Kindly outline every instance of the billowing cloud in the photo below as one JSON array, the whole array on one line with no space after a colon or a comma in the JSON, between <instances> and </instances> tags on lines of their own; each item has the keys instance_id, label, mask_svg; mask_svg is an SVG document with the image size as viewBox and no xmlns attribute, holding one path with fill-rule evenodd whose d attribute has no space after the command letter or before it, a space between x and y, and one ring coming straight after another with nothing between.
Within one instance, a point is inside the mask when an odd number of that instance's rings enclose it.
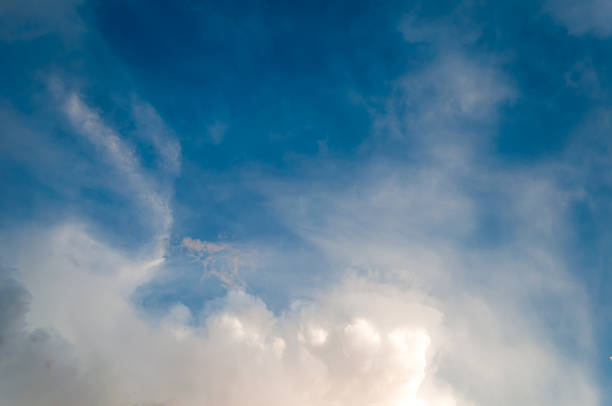
<instances>
[{"instance_id":1,"label":"billowing cloud","mask_svg":"<svg viewBox=\"0 0 612 406\"><path fill-rule=\"evenodd\" d=\"M30 249L15 260L28 291L15 282L5 278L2 286L4 302L3 324L12 326L1 347L5 356L0 364L2 376L12 377L1 382L3 400L16 405L141 404L192 405L220 404L315 405L431 405L514 404L520 399L542 404L596 404L596 396L579 363L563 355L551 342L545 329L504 298L493 300L502 291L480 294L460 281L453 294L429 295L411 281L381 280L381 273L348 272L341 280L315 292L309 300L296 302L283 313L274 315L259 298L234 289L215 303L214 310L200 316L177 304L162 320L144 320L129 300L134 284L132 276L151 265L133 260L90 237L80 227L65 227L24 237ZM518 288L506 283L506 288L515 294ZM28 390L20 386L27 376Z\"/></svg>"}]
</instances>

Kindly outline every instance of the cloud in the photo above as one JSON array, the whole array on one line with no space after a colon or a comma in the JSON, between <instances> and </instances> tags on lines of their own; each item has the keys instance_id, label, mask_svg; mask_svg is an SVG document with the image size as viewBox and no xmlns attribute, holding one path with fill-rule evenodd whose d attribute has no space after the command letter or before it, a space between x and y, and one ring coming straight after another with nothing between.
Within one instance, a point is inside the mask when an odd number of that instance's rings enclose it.
<instances>
[{"instance_id":1,"label":"cloud","mask_svg":"<svg viewBox=\"0 0 612 406\"><path fill-rule=\"evenodd\" d=\"M89 264L94 264L102 270L120 268L125 271L140 266L101 244L73 247L72 242L86 239L81 229L62 228L31 240L31 255L17 260L34 297L29 318L31 324L52 324L54 332L21 327L16 336L2 348L15 355L1 364L2 376L10 374L18 379L2 380L2 399L16 405L128 404L157 403L172 405L222 404L226 405L253 404L283 405L288 404L321 405L420 404L418 390L425 378L429 344L426 332L412 325L422 320L435 327L427 313L437 316L436 311L409 302L396 287L350 278L329 292L323 292L311 303L299 304L282 316L274 316L260 300L241 291L231 291L221 301L217 310L195 325L187 324L191 317L186 307L176 307L160 322L146 323L133 309L124 289L128 287L116 274L98 271ZM12 322L24 318L29 296L20 285L13 283L1 285L12 308L20 310L9 314ZM315 323L324 326L327 336L326 342L299 339L300 330ZM399 306L402 315L381 318L379 313L385 306ZM21 391L19 386L10 386L23 377L29 377L30 391ZM348 303L356 294L371 300L355 306ZM425 398L431 401L442 398L438 392ZM68 283L74 276L79 278L79 285ZM47 382L53 382L58 390L50 388Z\"/></svg>"},{"instance_id":2,"label":"cloud","mask_svg":"<svg viewBox=\"0 0 612 406\"><path fill-rule=\"evenodd\" d=\"M217 300L213 311L194 315L185 307L177 304L160 321L143 319L128 298L136 283L128 276L149 265L130 259L112 248L94 240L80 227L64 227L46 232L23 235L30 250L11 258L20 270L19 275L30 294L15 282L3 283L4 300L9 301L7 318L14 327L12 338L1 348L12 357L3 357L0 370L5 379L0 382L2 401L17 405L144 404L187 405L217 404L316 405L438 405L515 404L519 398L534 404L597 404L594 389L585 379L579 364L565 357L545 339L545 330L523 314L490 299L501 291L482 296L462 283L452 296L431 296L408 281L382 281L380 275L348 271L340 281L318 289L309 300L297 302L280 314L272 314L261 300L240 290L230 290L226 296ZM28 382L28 390L22 390L21 382ZM506 286L515 294L512 284Z\"/></svg>"},{"instance_id":3,"label":"cloud","mask_svg":"<svg viewBox=\"0 0 612 406\"><path fill-rule=\"evenodd\" d=\"M193 239L189 237L185 237L182 242L183 245L191 251L197 253L201 253L210 254L218 252L226 249L226 245L218 243L214 243L205 241L202 241L198 239Z\"/></svg>"},{"instance_id":4,"label":"cloud","mask_svg":"<svg viewBox=\"0 0 612 406\"><path fill-rule=\"evenodd\" d=\"M163 256L164 245L168 238L173 219L170 201L173 180L179 175L181 158L180 146L171 132L165 125L160 117L150 105L137 101L131 107L138 134L153 145L159 161L159 168L155 174L144 169L141 158L134 147L127 142L120 134L104 122L97 111L85 104L78 93L65 90L58 79L52 81L50 86L55 96L61 103L63 112L76 132L97 148L105 159L124 181L120 183L125 193L143 209L148 211L148 216L142 216L153 229L153 239L157 245L158 255Z\"/></svg>"},{"instance_id":5,"label":"cloud","mask_svg":"<svg viewBox=\"0 0 612 406\"><path fill-rule=\"evenodd\" d=\"M65 38L71 39L86 29L83 22L77 12L77 8L83 0L64 0L60 1L38 0L5 0L0 5L0 40L9 41L30 40L51 33L58 34Z\"/></svg>"},{"instance_id":6,"label":"cloud","mask_svg":"<svg viewBox=\"0 0 612 406\"><path fill-rule=\"evenodd\" d=\"M479 39L482 34L482 29L477 25L468 17L474 4L467 2L460 2L447 14L435 17L436 18L419 16L418 5L412 12L408 13L401 18L398 28L405 40L411 43L423 43L459 46L472 43Z\"/></svg>"},{"instance_id":7,"label":"cloud","mask_svg":"<svg viewBox=\"0 0 612 406\"><path fill-rule=\"evenodd\" d=\"M182 244L196 260L200 262L204 269L204 277L208 277L212 276L218 278L227 288L236 289L245 287L241 274L248 270L253 266L253 259L256 253L246 248L239 248L235 244L208 242L186 237L182 240Z\"/></svg>"},{"instance_id":8,"label":"cloud","mask_svg":"<svg viewBox=\"0 0 612 406\"><path fill-rule=\"evenodd\" d=\"M20 283L12 282L4 288L14 310L6 316L15 333L5 350L15 355L1 366L1 375L14 377L1 383L2 400L16 405L143 404L184 405L386 405L452 406L536 404L597 405L597 389L583 360L591 351L589 319L585 296L565 269L555 236L566 234L563 201L568 198L546 171L502 171L490 166L485 173L470 153L460 158L464 166L448 165L440 156L415 163L398 163L373 159L351 173L351 182L343 186L309 176L302 182L263 181L252 184L264 192L278 217L330 264L343 264L317 287L302 292L302 298L274 314L259 296L246 293L249 274L240 285L232 278L232 257L244 261L250 257L235 245L186 237L181 242L194 258L227 277L228 295L214 300L200 313L178 302L160 319L144 317L129 299L136 288L154 276L157 256L127 254L93 237L84 226L74 224L2 237L4 256L18 271ZM75 127L103 151L136 190L143 185L138 160L98 116L78 102L72 113ZM479 231L481 201L463 185L467 181L491 195L515 227L500 244L490 247L466 244ZM477 120L478 116L454 102L449 116ZM574 343L571 354L555 340L560 335ZM413 128L430 128L427 116L420 122L414 117ZM483 94L483 101L498 97ZM338 163L336 170L349 171ZM21 389L27 380L30 390Z\"/></svg>"},{"instance_id":9,"label":"cloud","mask_svg":"<svg viewBox=\"0 0 612 406\"><path fill-rule=\"evenodd\" d=\"M383 112L373 112L376 125L370 142L390 138L397 141L407 157L367 156L357 164L340 160L312 163L295 180L252 174L247 179L263 197L278 221L310 251L310 263L325 264L324 275L316 287L306 287L286 307L274 312L248 285L271 260L290 264L298 259L259 240L241 244L184 237L182 245L190 256L226 283L227 294L208 303L201 311L176 302L160 319L143 313L130 299L137 288L153 278L167 252L164 243L157 250L124 250L95 236L86 225L76 222L0 233L0 254L17 272L0 281L1 301L0 326L7 326L0 350L0 403L15 405L164 405L168 406L233 405L366 406L598 405L598 390L586 361L593 352L588 302L583 291L567 271L562 249L568 231L566 207L573 194L562 187L547 167L511 168L478 157L491 139L499 106L512 101L517 93L495 64L439 45L432 65L398 80ZM123 190L142 206L142 218L152 218L153 239L162 241L170 234L172 223L168 186L148 172L135 148L76 92L59 91L62 112L78 135L97 148L107 165L121 175ZM180 168L180 148L151 106L137 103L132 110L137 129L155 148L162 174L171 182ZM499 237L487 227L491 220L504 230ZM316 175L327 166L334 168L333 177ZM241 264L248 264L249 272L241 272Z\"/></svg>"},{"instance_id":10,"label":"cloud","mask_svg":"<svg viewBox=\"0 0 612 406\"><path fill-rule=\"evenodd\" d=\"M207 135L211 142L216 145L221 143L225 137L227 129L227 124L219 121L215 121L214 123L207 127Z\"/></svg>"},{"instance_id":11,"label":"cloud","mask_svg":"<svg viewBox=\"0 0 612 406\"><path fill-rule=\"evenodd\" d=\"M396 154L368 157L355 166L350 162L316 162L304 169L301 180L252 182L267 195L286 227L315 247L331 264L343 264L378 281L390 281L397 286L410 286L423 295L418 299L440 313L443 327L434 332L422 321L435 358L432 376L455 390L452 399L457 404L598 404L598 392L589 367L582 363L594 353L588 298L567 267L565 247L572 234L568 209L580 194L554 171L557 166L510 167L486 157L494 135L498 108L518 95L496 64L452 52L439 45L440 53L431 66L399 80L384 112L373 113L378 124L366 146L392 139ZM361 326L364 338L360 348L366 352L376 347L376 335L366 333L371 320L385 319L382 311L376 317L353 320L351 330ZM426 378L419 392L425 394ZM398 150L406 154L397 159Z\"/></svg>"},{"instance_id":12,"label":"cloud","mask_svg":"<svg viewBox=\"0 0 612 406\"><path fill-rule=\"evenodd\" d=\"M386 101L383 109L373 109L374 129L373 141L383 137L416 142L418 147L426 152L435 154L459 148L464 150L464 154L470 149L482 145L490 140L490 132L475 128L488 126L496 122L498 113L500 107L511 103L519 96L511 81L501 70L497 60L479 60L478 56L471 56L463 52L459 52L452 46L436 43L433 47L438 51L435 61L419 71L408 73L393 83L393 91ZM453 157L446 155L445 160Z\"/></svg>"},{"instance_id":13,"label":"cloud","mask_svg":"<svg viewBox=\"0 0 612 406\"><path fill-rule=\"evenodd\" d=\"M609 1L603 0L558 0L554 1L547 1L544 7L545 11L561 24L565 26L570 34L579 36L582 35L592 35L604 38L609 37L612 33L612 5Z\"/></svg>"},{"instance_id":14,"label":"cloud","mask_svg":"<svg viewBox=\"0 0 612 406\"><path fill-rule=\"evenodd\" d=\"M138 129L138 134L146 141L150 142L154 148L160 160L160 170L174 177L179 175L181 164L181 148L176 136L166 125L155 109L148 103L136 100L132 104L132 114Z\"/></svg>"},{"instance_id":15,"label":"cloud","mask_svg":"<svg viewBox=\"0 0 612 406\"><path fill-rule=\"evenodd\" d=\"M563 245L557 237L570 234L564 221L567 195L546 172L513 173L490 171L485 175L474 167L466 173L442 166L414 171L408 164L379 164L352 172L351 184L331 190L309 177L308 184L275 185L270 192L277 198L278 212L284 214L288 226L315 247L330 263L351 265L359 275L365 275L364 290L376 290L374 281L384 281L417 293L375 310L377 298L359 295L354 286L348 289L355 297L346 296L347 306L358 308L360 303L367 303L375 314L360 314L345 325L344 331L348 338L353 332L357 338L346 342L347 347L362 354L376 353L384 336L370 326L395 316L411 321L410 312L400 309L402 303L419 303L431 312L415 323L409 334L424 330L433 356L419 393L424 393L429 378L454 388L453 401L457 404L482 404L513 405L521 401L530 404L597 404L597 389L591 381L589 369L583 362L593 351L588 299L565 267ZM499 207L498 219L505 229L503 238L492 244L480 241L483 202L460 186L467 180L489 197L488 207ZM304 331L305 341L319 342L320 330L329 331L319 319ZM365 357L364 364L353 365L353 370L367 369L369 358ZM572 352L563 348L566 342L572 342Z\"/></svg>"}]
</instances>

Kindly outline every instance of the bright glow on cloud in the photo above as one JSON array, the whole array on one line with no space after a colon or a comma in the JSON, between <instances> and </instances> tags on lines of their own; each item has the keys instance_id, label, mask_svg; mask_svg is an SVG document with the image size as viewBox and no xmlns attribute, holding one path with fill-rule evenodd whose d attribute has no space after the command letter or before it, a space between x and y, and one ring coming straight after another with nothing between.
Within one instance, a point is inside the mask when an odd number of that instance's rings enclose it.
<instances>
[{"instance_id":1,"label":"bright glow on cloud","mask_svg":"<svg viewBox=\"0 0 612 406\"><path fill-rule=\"evenodd\" d=\"M195 405L217 404L228 405L254 404L281 405L471 405L470 399L490 392L480 405L493 401L509 405L522 395L558 404L596 404L594 393L576 364L562 358L542 338L542 330L519 319L503 319L505 311L489 301L470 296L460 299L428 297L404 284L379 282L378 278L348 274L341 282L317 292L311 301L298 303L286 312L275 317L261 300L241 291L232 291L221 301L218 310L202 319L178 304L160 322L144 320L130 303L129 294L135 285L119 275L139 271L143 265L94 240L78 227L66 227L23 237L30 248L16 259L33 300L26 315L30 295L17 284L5 279L2 285L4 298L10 302L1 318L11 334L4 338L3 351L14 355L0 365L2 376L12 377L1 382L3 400L15 405L140 404ZM30 389L24 392L16 382L27 375ZM29 326L41 326L44 330L24 327L25 317ZM510 331L520 329L521 335L512 335Z\"/></svg>"},{"instance_id":2,"label":"bright glow on cloud","mask_svg":"<svg viewBox=\"0 0 612 406\"><path fill-rule=\"evenodd\" d=\"M436 310L407 302L408 297L393 287L358 278L350 278L328 292L322 292L314 302L300 305L281 316L273 316L261 301L240 291L229 292L220 310L195 324L190 323L192 316L184 306L177 305L158 323L146 323L129 303L130 284L106 269L116 269L120 272L136 272L142 266L90 238L80 229L72 227L54 230L29 239L31 250L19 260L20 268L27 272L26 283L34 299L27 317L30 325L53 326L52 330L34 330L22 327L29 295L18 285L5 279L2 285L12 313L3 314L3 323L16 326L4 345L4 351L14 354L16 363L2 363L2 374L13 368L13 377L32 376L31 391L21 392L12 379L2 381L3 398L11 404L113 404L149 402L177 405L223 404L316 405L428 404L437 400L433 393L421 398L418 391L426 376L427 359L431 358L430 339L418 319L425 319L432 329L439 322ZM311 342L298 340L299 332L313 325L326 325L328 330L311 329ZM363 295L358 306L348 305L352 295ZM45 381L71 391L50 391ZM381 317L383 307L401 310ZM371 310L369 303L379 302L378 309ZM380 321L377 326L368 322L365 317ZM87 302L87 307L73 305Z\"/></svg>"}]
</instances>

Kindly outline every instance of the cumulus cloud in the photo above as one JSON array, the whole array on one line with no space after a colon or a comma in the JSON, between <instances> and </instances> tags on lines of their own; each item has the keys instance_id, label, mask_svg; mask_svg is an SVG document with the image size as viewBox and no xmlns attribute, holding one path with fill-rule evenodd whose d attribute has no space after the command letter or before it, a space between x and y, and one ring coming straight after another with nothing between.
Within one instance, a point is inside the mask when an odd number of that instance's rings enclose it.
<instances>
[{"instance_id":1,"label":"cumulus cloud","mask_svg":"<svg viewBox=\"0 0 612 406\"><path fill-rule=\"evenodd\" d=\"M464 190L453 187L467 174L439 168L430 188L422 184L426 172L415 172L401 165L387 165L377 169L363 168L364 179L354 172L352 185L332 191L303 185L280 188L279 211L285 213L286 221L333 263L351 264L361 274L418 292L421 296L405 296L396 303L381 306L375 314L360 314L345 325L346 348L363 355L365 360L352 366L353 370L368 369L370 360L366 354L377 353L385 336L372 326L395 315L415 323L406 335L422 337L419 342L435 355L418 393L427 393L429 378L455 389L451 404L482 404L513 405L519 402L530 404L597 404L597 390L590 380L588 367L581 362L593 352L587 298L564 267L562 248L556 237L568 233L564 220L564 194L546 174L503 174L491 172L481 179L471 178L483 190L499 193L502 209L508 217L507 231L502 242L480 245L475 239L482 221L478 200ZM316 344L327 341L325 324L317 320L304 329L304 341ZM361 296L354 290L355 297L346 296L347 306L358 307L362 299L375 312L377 298ZM423 319L414 319L408 310L399 310L400 304L412 301L424 305ZM566 352L561 343L573 341L573 353ZM366 278L364 289L375 290L375 284Z\"/></svg>"},{"instance_id":2,"label":"cumulus cloud","mask_svg":"<svg viewBox=\"0 0 612 406\"><path fill-rule=\"evenodd\" d=\"M3 359L3 377L10 371L14 377L30 376L31 389L26 392L11 386L12 380L3 380L3 399L15 404L143 404L147 402L171 405L238 404L366 405L377 404L425 404L451 398L451 392L444 388L423 396L417 392L425 380L427 365L432 356L427 329L434 330L440 319L436 310L420 304L393 286L351 277L329 291L323 291L310 303L298 303L284 314L276 316L270 312L262 301L241 291L231 291L222 299L218 310L194 325L189 323L192 316L185 307L177 306L160 322L146 323L131 306L125 289L130 287L114 274L96 270L92 263L103 269L121 268L126 271L140 266L102 245L81 248L77 257L71 240L83 240L82 229L60 229L29 241L35 254L18 260L21 269L29 272L25 282L36 299L32 301L29 322L33 324L51 324L53 332L25 327L23 321L30 297L24 288L13 282L1 285L10 311L2 317L21 324L3 350L16 354L11 360ZM314 324L324 326L326 339L321 341L321 332L304 341L300 332ZM47 381L71 390L50 390ZM382 317L381 311L394 307L398 312ZM79 285L67 283L73 277L79 277ZM88 303L85 310L74 303Z\"/></svg>"},{"instance_id":3,"label":"cumulus cloud","mask_svg":"<svg viewBox=\"0 0 612 406\"><path fill-rule=\"evenodd\" d=\"M288 405L468 405L487 404L514 405L520 398L529 404L596 404L596 395L577 362L567 358L546 339L546 330L521 314L462 284L453 296L431 296L408 281L383 281L378 273L347 272L341 280L317 291L309 300L296 302L280 314L273 314L262 300L241 290L230 290L226 296L217 300L214 311L199 316L178 303L159 321L143 319L128 298L136 283L128 276L150 265L133 260L102 243L92 240L81 227L65 227L40 233L24 235L30 250L12 258L29 293L16 282L3 279L4 325L12 325L10 338L2 342L4 353L13 355L1 359L2 376L13 377L2 381L2 399L14 405L143 404L185 405ZM30 389L15 384L26 378Z\"/></svg>"}]
</instances>

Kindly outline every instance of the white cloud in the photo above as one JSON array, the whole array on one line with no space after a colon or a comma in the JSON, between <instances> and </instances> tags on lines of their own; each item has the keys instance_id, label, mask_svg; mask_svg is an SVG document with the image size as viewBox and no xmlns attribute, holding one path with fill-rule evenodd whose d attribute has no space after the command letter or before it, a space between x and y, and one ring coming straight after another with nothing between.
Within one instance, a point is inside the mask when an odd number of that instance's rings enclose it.
<instances>
[{"instance_id":1,"label":"white cloud","mask_svg":"<svg viewBox=\"0 0 612 406\"><path fill-rule=\"evenodd\" d=\"M428 404L425 394L441 392L429 382L453 389L453 395L443 397L448 404L504 405L527 404L598 404L598 389L591 379L591 369L581 362L594 354L588 301L584 292L565 267L564 244L572 231L567 222L567 208L576 196L576 191L562 187L563 183L550 167L512 168L490 160L482 153L490 147L499 106L518 96L503 74L492 64L455 53L448 55L443 48L431 67L400 80L384 114L374 114L378 122L373 139L390 136L407 147L405 161L376 157L357 166L340 161L328 164L335 174L351 173L345 180L339 174L331 185L327 174L317 177L325 163L316 162L310 172L307 168L304 182L256 182L254 187L265 191L287 227L319 249L331 264L348 264L374 279L412 288L418 295L410 299L440 313L439 329L432 329L426 317L414 324L410 334L424 331L435 359L428 365L417 395ZM361 314L366 323L379 323L402 312L396 304L369 317ZM376 309L373 297L352 297L349 303L355 306L362 300ZM486 218L491 215L501 229L488 231ZM354 371L371 366L354 364ZM361 346L376 354L375 346ZM572 341L572 353L563 347Z\"/></svg>"},{"instance_id":2,"label":"white cloud","mask_svg":"<svg viewBox=\"0 0 612 406\"><path fill-rule=\"evenodd\" d=\"M185 307L176 305L160 323L143 321L129 302L129 291L135 286L116 276L124 272L136 272L142 265L87 237L83 230L69 227L27 237L30 250L15 259L33 298L28 318L29 325L51 326L52 330L36 330L20 325L1 349L14 355L0 363L0 375L14 378L2 381L1 399L15 405L139 404L149 402L172 405L240 405L245 403L267 405L405 404L421 399L417 389L425 378L427 360L432 357L425 331L412 326L422 318L433 329L439 319L425 317L427 312L437 316L436 311L411 304L397 288L371 281L350 278L330 291L322 291L311 304L299 305L282 316L274 316L261 301L240 291L230 291L220 309L196 325L190 325L191 315ZM9 308L18 310L2 316L13 323L26 317L27 293L17 285L4 283L2 287L8 292ZM298 341L298 333L306 326L317 322L327 325L327 340L312 344ZM381 305L400 310L376 325L367 322L366 318L380 320ZM349 305L349 298L357 293L380 305L374 310L363 300L359 306ZM16 382L26 377L30 390L24 391ZM435 402L438 395L431 393L423 402Z\"/></svg>"},{"instance_id":3,"label":"white cloud","mask_svg":"<svg viewBox=\"0 0 612 406\"><path fill-rule=\"evenodd\" d=\"M219 302L216 311L197 321L183 305L174 306L161 321L144 320L128 299L137 283L120 275L137 273L148 266L146 261L135 261L90 237L80 227L65 227L40 233L26 234L11 242L15 246L24 246L24 238L29 249L11 258L31 296L30 312L26 315L28 294L13 283L2 285L10 304L2 309L16 309L1 316L13 325L11 338L4 340L0 351L13 355L0 361L0 380L0 400L13 405L147 404L184 405L348 405L474 405L485 404L514 405L520 398L527 404L596 405L596 395L579 363L566 357L546 339L546 331L527 316L461 284L452 296L429 296L409 282L381 282L379 276L360 276L349 272L341 281L315 291L309 301L296 304L279 315L272 314L261 300L236 289ZM309 330L310 340L300 340L300 334ZM28 390L23 390L22 382L28 382Z\"/></svg>"}]
</instances>

